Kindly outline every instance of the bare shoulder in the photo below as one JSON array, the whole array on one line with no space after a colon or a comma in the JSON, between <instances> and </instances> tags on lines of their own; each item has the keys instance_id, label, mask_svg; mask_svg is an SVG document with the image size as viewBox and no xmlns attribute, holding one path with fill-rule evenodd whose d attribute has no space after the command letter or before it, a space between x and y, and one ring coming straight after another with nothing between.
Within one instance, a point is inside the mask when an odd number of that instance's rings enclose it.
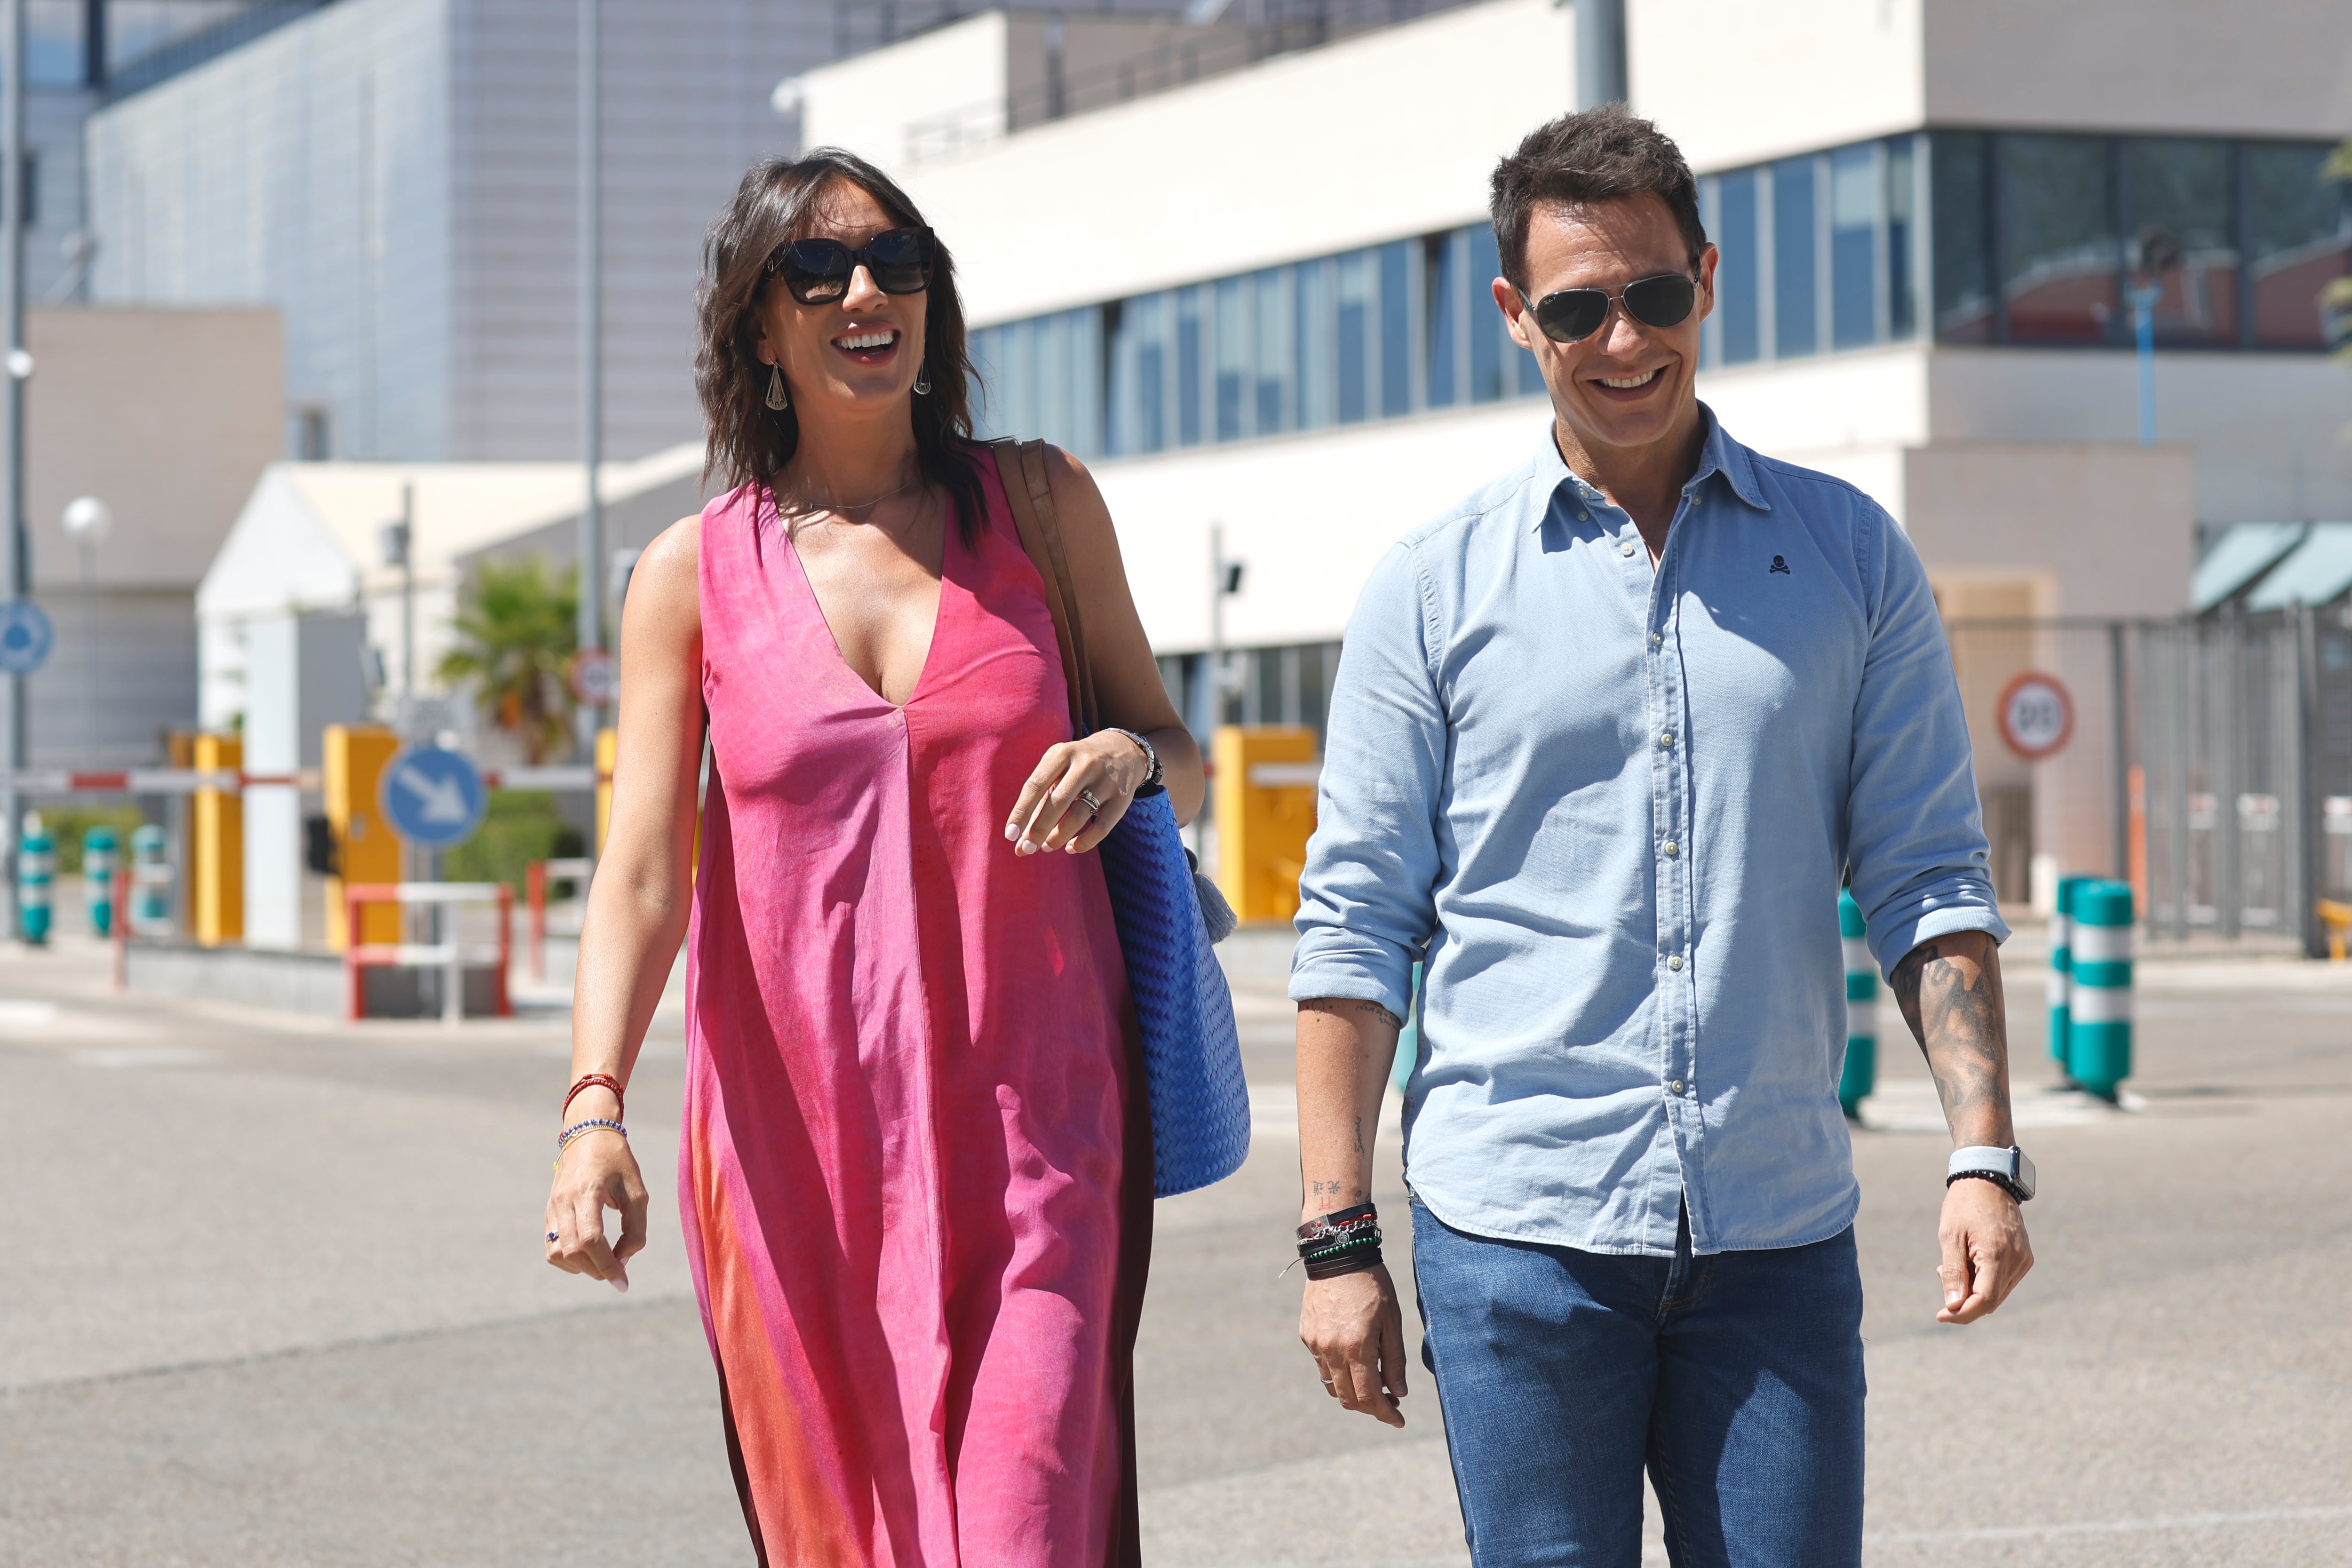
<instances>
[{"instance_id":1,"label":"bare shoulder","mask_svg":"<svg viewBox=\"0 0 2352 1568\"><path fill-rule=\"evenodd\" d=\"M698 514L681 519L666 528L641 553L630 577L625 621L634 624L648 619L699 626L698 554L701 517Z\"/></svg>"},{"instance_id":2,"label":"bare shoulder","mask_svg":"<svg viewBox=\"0 0 2352 1568\"><path fill-rule=\"evenodd\" d=\"M1089 470L1079 459L1063 448L1047 443L1045 457L1055 512L1070 546L1075 552L1117 551L1116 535L1106 503Z\"/></svg>"}]
</instances>

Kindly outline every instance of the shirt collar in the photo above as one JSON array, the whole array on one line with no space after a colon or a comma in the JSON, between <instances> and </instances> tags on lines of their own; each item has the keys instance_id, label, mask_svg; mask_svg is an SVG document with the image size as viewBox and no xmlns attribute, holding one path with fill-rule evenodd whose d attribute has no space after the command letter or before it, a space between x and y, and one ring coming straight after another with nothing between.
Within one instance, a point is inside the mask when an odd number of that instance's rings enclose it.
<instances>
[{"instance_id":1,"label":"shirt collar","mask_svg":"<svg viewBox=\"0 0 2352 1568\"><path fill-rule=\"evenodd\" d=\"M1702 402L1699 405L1705 434L1700 461L1685 489L1692 491L1709 478L1719 473L1740 500L1759 511L1771 510L1756 476L1752 454L1743 444L1729 437L1711 409ZM1605 501L1600 491L1572 471L1560 457L1552 427L1548 422L1536 462L1538 478L1548 482L1548 493L1565 482L1589 501ZM1533 525L1540 528L1544 514L1538 513Z\"/></svg>"}]
</instances>

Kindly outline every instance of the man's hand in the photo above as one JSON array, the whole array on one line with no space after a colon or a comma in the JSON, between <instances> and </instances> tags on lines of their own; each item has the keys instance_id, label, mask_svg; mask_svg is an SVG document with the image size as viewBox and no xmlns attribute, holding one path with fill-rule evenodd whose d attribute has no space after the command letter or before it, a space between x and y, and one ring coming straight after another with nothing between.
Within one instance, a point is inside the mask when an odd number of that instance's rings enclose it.
<instances>
[{"instance_id":1,"label":"man's hand","mask_svg":"<svg viewBox=\"0 0 2352 1568\"><path fill-rule=\"evenodd\" d=\"M1316 1361L1327 1391L1350 1410L1369 1415L1394 1427L1406 1424L1397 1403L1407 1392L1401 1311L1391 1276L1383 1264L1371 1268L1306 1283L1299 1336Z\"/></svg>"},{"instance_id":2,"label":"man's hand","mask_svg":"<svg viewBox=\"0 0 2352 1568\"><path fill-rule=\"evenodd\" d=\"M1996 943L1986 931L1964 931L1922 942L1897 964L1892 977L1893 992L1933 1074L1956 1147L2011 1147L2015 1141L2009 1090L2004 1004ZM2033 1260L2017 1200L1994 1182L1965 1177L1948 1184L1939 1229L1944 1300L1937 1321L1954 1324L1970 1323L1997 1309L2030 1268Z\"/></svg>"},{"instance_id":3,"label":"man's hand","mask_svg":"<svg viewBox=\"0 0 2352 1568\"><path fill-rule=\"evenodd\" d=\"M1995 1183L1980 1178L1965 1177L1950 1182L1942 1208L1939 1234L1942 1260L1938 1270L1945 1300L1937 1321L1949 1324L1970 1323L1996 1310L2032 1268L2034 1259L2017 1199Z\"/></svg>"}]
</instances>

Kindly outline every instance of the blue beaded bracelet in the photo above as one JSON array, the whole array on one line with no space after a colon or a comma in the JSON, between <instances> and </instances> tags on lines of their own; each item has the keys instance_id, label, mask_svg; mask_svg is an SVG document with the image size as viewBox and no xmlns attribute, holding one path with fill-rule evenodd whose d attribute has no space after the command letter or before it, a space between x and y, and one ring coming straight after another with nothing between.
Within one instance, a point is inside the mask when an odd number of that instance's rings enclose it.
<instances>
[{"instance_id":1,"label":"blue beaded bracelet","mask_svg":"<svg viewBox=\"0 0 2352 1568\"><path fill-rule=\"evenodd\" d=\"M573 1125L564 1130L558 1137L559 1155L572 1140L589 1131L599 1130L612 1130L626 1139L628 1135L627 1128L618 1121L607 1119L591 1119Z\"/></svg>"}]
</instances>

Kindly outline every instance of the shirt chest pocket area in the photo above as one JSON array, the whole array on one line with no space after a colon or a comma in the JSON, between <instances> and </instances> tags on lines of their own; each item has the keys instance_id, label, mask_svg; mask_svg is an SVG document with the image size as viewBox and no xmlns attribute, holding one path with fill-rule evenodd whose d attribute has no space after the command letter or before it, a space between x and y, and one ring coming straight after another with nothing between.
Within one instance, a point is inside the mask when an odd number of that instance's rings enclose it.
<instances>
[{"instance_id":1,"label":"shirt chest pocket area","mask_svg":"<svg viewBox=\"0 0 2352 1568\"><path fill-rule=\"evenodd\" d=\"M1808 751L1827 745L1843 756L1850 733L1865 648L1864 635L1850 584L1837 578L1821 556L1795 547L1746 549L1709 562L1680 596L1676 644L1695 762L1708 754L1710 741L1748 752L1794 745Z\"/></svg>"}]
</instances>

